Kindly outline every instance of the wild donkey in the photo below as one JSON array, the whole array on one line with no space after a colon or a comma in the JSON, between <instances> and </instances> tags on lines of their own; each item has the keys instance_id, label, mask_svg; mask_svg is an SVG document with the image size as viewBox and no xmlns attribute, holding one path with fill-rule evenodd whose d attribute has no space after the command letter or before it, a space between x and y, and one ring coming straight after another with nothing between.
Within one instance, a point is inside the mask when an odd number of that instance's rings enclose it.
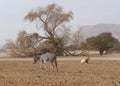
<instances>
[{"instance_id":1,"label":"wild donkey","mask_svg":"<svg viewBox=\"0 0 120 86\"><path fill-rule=\"evenodd\" d=\"M48 62L52 64L52 70L53 68L53 71L55 66L57 73L58 71L57 64L57 60L55 59L57 59L55 54L51 53L45 53L47 54L39 55L35 54L34 59L34 64L38 62L39 61L43 62L41 63L44 64L45 70L47 70L46 62L47 63ZM40 65L42 69L42 65L40 63Z\"/></svg>"}]
</instances>

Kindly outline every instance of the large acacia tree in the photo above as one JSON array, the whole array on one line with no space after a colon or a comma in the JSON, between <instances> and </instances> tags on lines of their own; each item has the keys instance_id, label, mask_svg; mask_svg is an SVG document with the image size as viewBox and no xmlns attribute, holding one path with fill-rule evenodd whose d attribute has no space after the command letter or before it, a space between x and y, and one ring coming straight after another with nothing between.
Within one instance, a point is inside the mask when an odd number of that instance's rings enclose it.
<instances>
[{"instance_id":1,"label":"large acacia tree","mask_svg":"<svg viewBox=\"0 0 120 86\"><path fill-rule=\"evenodd\" d=\"M66 53L65 47L64 49L65 44L64 44L66 39L68 36L69 35L59 36L60 35L58 31L61 31L58 29L67 29L65 30L69 29L69 28L65 26L65 23L70 21L72 18L72 12L64 12L62 8L62 7L59 6L55 4L51 4L44 8L41 7L35 10L31 10L25 17L25 18L23 19L28 20L31 22L35 22L37 27L37 28L41 29L45 32L44 36L39 35L41 36L38 37L42 40L43 39L50 40L48 41L54 45L54 51L57 52Z\"/></svg>"}]
</instances>

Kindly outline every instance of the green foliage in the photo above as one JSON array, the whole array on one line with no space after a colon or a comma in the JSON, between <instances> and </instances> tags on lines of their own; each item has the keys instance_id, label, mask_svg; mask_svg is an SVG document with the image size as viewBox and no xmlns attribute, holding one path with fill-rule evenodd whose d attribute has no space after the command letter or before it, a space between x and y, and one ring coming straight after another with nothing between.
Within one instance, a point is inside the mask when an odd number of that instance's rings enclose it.
<instances>
[{"instance_id":1,"label":"green foliage","mask_svg":"<svg viewBox=\"0 0 120 86\"><path fill-rule=\"evenodd\" d=\"M120 52L120 42L116 44L117 45L114 45L113 49L112 47L110 51Z\"/></svg>"},{"instance_id":2,"label":"green foliage","mask_svg":"<svg viewBox=\"0 0 120 86\"><path fill-rule=\"evenodd\" d=\"M97 36L89 38L86 40L87 44L87 46L89 49L93 49L101 51L100 52L100 54L103 54L103 52L108 50L114 47L114 45L118 43L119 41L111 35L113 34L108 32L103 32L105 33L102 33Z\"/></svg>"}]
</instances>

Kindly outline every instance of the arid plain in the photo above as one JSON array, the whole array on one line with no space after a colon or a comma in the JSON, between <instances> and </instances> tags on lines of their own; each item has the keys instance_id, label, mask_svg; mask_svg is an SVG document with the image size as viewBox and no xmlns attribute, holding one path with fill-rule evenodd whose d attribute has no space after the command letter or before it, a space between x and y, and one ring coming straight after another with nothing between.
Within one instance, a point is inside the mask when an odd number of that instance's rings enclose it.
<instances>
[{"instance_id":1,"label":"arid plain","mask_svg":"<svg viewBox=\"0 0 120 86\"><path fill-rule=\"evenodd\" d=\"M50 68L46 71L44 70L40 70L39 62L38 64L33 64L33 62L32 58L22 59L24 58L16 58L10 57L3 55L1 55L0 60L0 86L120 86L120 61L119 54L110 54L112 55L98 56L91 56L91 59L89 64L81 64L80 62L81 58L85 58L83 57L58 57L58 68L59 70L58 74L55 70L53 73L50 69L52 67L48 65L49 67ZM8 59L10 60L7 60Z\"/></svg>"}]
</instances>

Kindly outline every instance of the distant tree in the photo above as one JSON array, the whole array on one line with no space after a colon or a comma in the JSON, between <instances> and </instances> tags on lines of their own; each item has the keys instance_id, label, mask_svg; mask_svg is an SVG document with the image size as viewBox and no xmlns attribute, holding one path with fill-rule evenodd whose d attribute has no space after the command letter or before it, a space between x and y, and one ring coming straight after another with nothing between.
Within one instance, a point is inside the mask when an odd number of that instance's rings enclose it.
<instances>
[{"instance_id":1,"label":"distant tree","mask_svg":"<svg viewBox=\"0 0 120 86\"><path fill-rule=\"evenodd\" d=\"M83 47L80 45L82 45L84 40L83 35L81 29L79 29L74 33L73 34L71 40L71 49L74 50L79 50Z\"/></svg>"},{"instance_id":2,"label":"distant tree","mask_svg":"<svg viewBox=\"0 0 120 86\"><path fill-rule=\"evenodd\" d=\"M81 56L79 55L84 56L88 56L88 52L86 50L86 44L85 40L83 36L82 29L78 29L78 30L71 34L71 37L69 43L68 50L72 52L71 53L70 55L79 56L77 55Z\"/></svg>"},{"instance_id":3,"label":"distant tree","mask_svg":"<svg viewBox=\"0 0 120 86\"><path fill-rule=\"evenodd\" d=\"M40 34L41 41L43 39L49 40L49 42L53 44L54 48L54 52L61 52L61 54L65 53L66 49L65 51L65 42L68 36L69 35L65 35L68 33L64 34L66 33L62 33L62 36L58 36L60 35L56 32L60 30L60 29L63 30L64 28L64 31L69 29L69 27L66 27L65 24L67 22L69 22L72 17L72 12L68 12L68 13L63 12L63 11L62 7L59 6L55 4L51 4L44 8L38 8L37 10L33 10L28 13L25 17L25 20L29 20L31 22L35 22L37 27L37 28L41 29L45 32L45 36L41 36Z\"/></svg>"},{"instance_id":4,"label":"distant tree","mask_svg":"<svg viewBox=\"0 0 120 86\"><path fill-rule=\"evenodd\" d=\"M108 32L104 32L102 33L97 36L89 38L86 40L87 46L89 49L94 49L99 50L100 54L102 55L105 50L106 52L110 49L114 47L114 45L116 45L119 41L111 35L113 34Z\"/></svg>"}]
</instances>

